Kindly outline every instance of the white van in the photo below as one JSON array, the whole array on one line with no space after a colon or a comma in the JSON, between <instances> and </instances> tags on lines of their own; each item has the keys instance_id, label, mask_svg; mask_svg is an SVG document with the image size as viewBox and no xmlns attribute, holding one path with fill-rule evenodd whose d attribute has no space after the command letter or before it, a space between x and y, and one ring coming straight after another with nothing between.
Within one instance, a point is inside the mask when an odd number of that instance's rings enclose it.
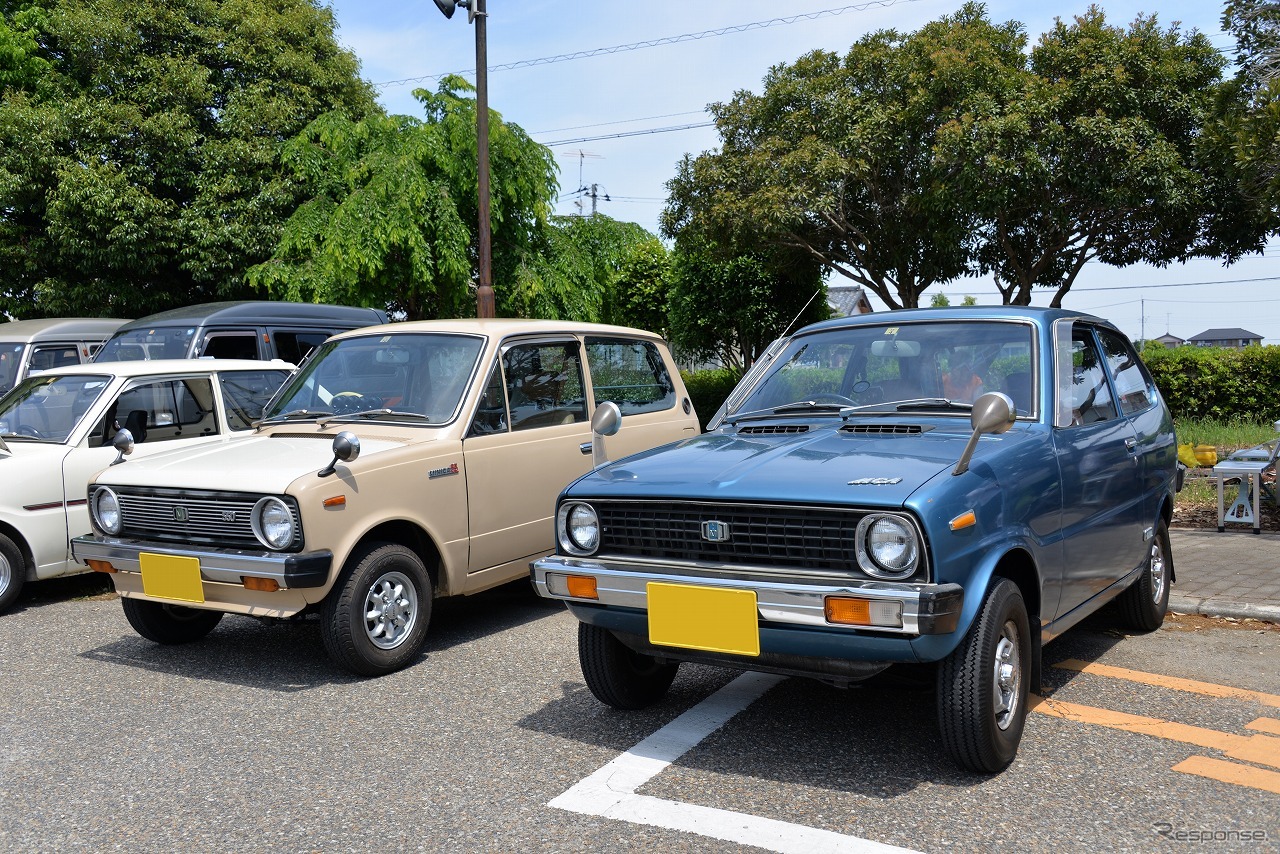
<instances>
[{"instance_id":1,"label":"white van","mask_svg":"<svg viewBox=\"0 0 1280 854\"><path fill-rule=\"evenodd\" d=\"M126 320L107 318L49 318L45 319L19 320L0 323L0 394L7 393L32 371L88 362L97 351Z\"/></svg>"}]
</instances>

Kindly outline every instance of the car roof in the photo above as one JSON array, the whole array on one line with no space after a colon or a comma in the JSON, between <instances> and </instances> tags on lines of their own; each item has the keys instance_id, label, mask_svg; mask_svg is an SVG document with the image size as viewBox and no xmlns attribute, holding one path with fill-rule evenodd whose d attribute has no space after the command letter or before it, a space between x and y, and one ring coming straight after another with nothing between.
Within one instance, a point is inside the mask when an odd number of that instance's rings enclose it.
<instances>
[{"instance_id":1,"label":"car roof","mask_svg":"<svg viewBox=\"0 0 1280 854\"><path fill-rule=\"evenodd\" d=\"M461 318L399 322L343 332L335 336L343 338L390 333L444 333L469 334L497 337L519 334L535 335L572 334L620 335L630 337L641 337L657 341L662 338L655 333L630 327L574 321L564 321L518 318Z\"/></svg>"},{"instance_id":2,"label":"car roof","mask_svg":"<svg viewBox=\"0 0 1280 854\"><path fill-rule=\"evenodd\" d=\"M50 340L77 339L83 336L108 337L128 320L118 318L80 318L46 318L10 321L5 323L0 323L0 341L7 342L20 341L37 343Z\"/></svg>"},{"instance_id":3,"label":"car roof","mask_svg":"<svg viewBox=\"0 0 1280 854\"><path fill-rule=\"evenodd\" d=\"M899 309L837 318L815 323L798 330L796 334L830 328L874 324L890 324L927 321L982 320L1000 320L1031 321L1046 325L1061 319L1077 319L1114 328L1110 322L1102 318L1082 312L1039 306L988 305L936 308Z\"/></svg>"},{"instance_id":4,"label":"car roof","mask_svg":"<svg viewBox=\"0 0 1280 854\"><path fill-rule=\"evenodd\" d=\"M364 326L388 322L386 312L371 308L263 300L258 301L230 301L199 304L159 312L130 322L121 327L121 331L154 326L199 325L214 323L235 323L240 324L263 323L288 323L308 325Z\"/></svg>"},{"instance_id":5,"label":"car roof","mask_svg":"<svg viewBox=\"0 0 1280 854\"><path fill-rule=\"evenodd\" d=\"M137 360L109 362L96 362L79 365L69 365L40 371L35 375L44 376L109 374L124 377L158 375L181 375L197 373L262 370L272 369L290 371L296 369L293 364L282 360L214 359L191 359Z\"/></svg>"}]
</instances>

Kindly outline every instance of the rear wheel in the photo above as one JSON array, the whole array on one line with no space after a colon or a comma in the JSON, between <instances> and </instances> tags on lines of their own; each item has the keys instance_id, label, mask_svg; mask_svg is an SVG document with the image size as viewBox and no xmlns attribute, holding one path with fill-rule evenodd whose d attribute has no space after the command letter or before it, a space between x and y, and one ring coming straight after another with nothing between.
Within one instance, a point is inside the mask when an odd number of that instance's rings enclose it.
<instances>
[{"instance_id":1,"label":"rear wheel","mask_svg":"<svg viewBox=\"0 0 1280 854\"><path fill-rule=\"evenodd\" d=\"M125 616L130 624L140 636L156 643L170 645L187 643L203 638L213 630L223 617L223 612L123 597L121 601Z\"/></svg>"},{"instance_id":2,"label":"rear wheel","mask_svg":"<svg viewBox=\"0 0 1280 854\"><path fill-rule=\"evenodd\" d=\"M938 712L942 741L953 759L963 768L978 773L996 773L1009 765L1017 753L1025 721L1032 648L1027 611L1020 590L1012 581L1000 578L989 594L963 642L938 667Z\"/></svg>"},{"instance_id":3,"label":"rear wheel","mask_svg":"<svg viewBox=\"0 0 1280 854\"><path fill-rule=\"evenodd\" d=\"M580 622L578 640L581 671L589 688L598 700L615 708L627 710L641 709L661 700L667 692L678 670L679 663L668 663L631 650L606 629Z\"/></svg>"},{"instance_id":4,"label":"rear wheel","mask_svg":"<svg viewBox=\"0 0 1280 854\"><path fill-rule=\"evenodd\" d=\"M26 565L21 553L13 542L7 537L0 534L0 612L4 611L15 601L23 588L26 577Z\"/></svg>"},{"instance_id":5,"label":"rear wheel","mask_svg":"<svg viewBox=\"0 0 1280 854\"><path fill-rule=\"evenodd\" d=\"M424 643L432 609L433 585L423 563L413 551L400 544L372 544L351 558L340 582L325 600L322 612L322 635L326 650L335 663L353 673L364 676L382 675L403 668L418 655Z\"/></svg>"},{"instance_id":6,"label":"rear wheel","mask_svg":"<svg viewBox=\"0 0 1280 854\"><path fill-rule=\"evenodd\" d=\"M1117 599L1117 605L1124 623L1135 631L1150 632L1160 628L1167 612L1173 569L1172 555L1167 525L1161 520L1150 545L1147 563L1140 575Z\"/></svg>"}]
</instances>

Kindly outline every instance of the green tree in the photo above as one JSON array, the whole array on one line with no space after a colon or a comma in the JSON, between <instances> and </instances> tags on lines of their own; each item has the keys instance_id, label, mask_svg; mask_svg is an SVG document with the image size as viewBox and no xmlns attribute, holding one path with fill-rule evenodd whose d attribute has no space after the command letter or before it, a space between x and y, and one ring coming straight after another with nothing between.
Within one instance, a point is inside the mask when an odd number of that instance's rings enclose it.
<instances>
[{"instance_id":1,"label":"green tree","mask_svg":"<svg viewBox=\"0 0 1280 854\"><path fill-rule=\"evenodd\" d=\"M741 245L762 241L799 250L832 271L864 286L891 307L914 307L929 286L956 278L972 269L972 237L977 222L968 199L954 188L954 165L936 157L940 132L969 114L981 114L1006 101L1025 77L1024 35L1020 24L991 24L982 6L970 4L910 35L884 30L857 41L844 57L820 50L770 70L761 95L741 91L729 102L712 106L722 142L721 150L684 162L677 173L663 227L671 236L692 229L702 240Z\"/></svg>"},{"instance_id":2,"label":"green tree","mask_svg":"<svg viewBox=\"0 0 1280 854\"><path fill-rule=\"evenodd\" d=\"M11 13L6 10L10 8L7 4L0 4L0 94L13 89L32 91L40 78L48 71L49 62L40 55L40 48L37 38L44 15L39 7L13 9Z\"/></svg>"},{"instance_id":3,"label":"green tree","mask_svg":"<svg viewBox=\"0 0 1280 854\"><path fill-rule=\"evenodd\" d=\"M1061 20L1031 50L1029 75L1020 75L1021 89L986 110L964 115L943 129L939 153L956 168L954 185L969 198L980 220L978 254L981 272L992 273L1006 303L1029 304L1035 287L1054 288L1051 304L1059 307L1084 264L1095 259L1119 267L1143 261L1161 265L1199 253L1237 255L1251 242L1208 229L1216 211L1227 217L1239 195L1227 171L1201 148L1202 130L1212 115L1225 60L1203 34L1161 29L1154 17L1140 17L1126 29L1107 25L1103 11L1092 7L1069 24Z\"/></svg>"},{"instance_id":4,"label":"green tree","mask_svg":"<svg viewBox=\"0 0 1280 854\"><path fill-rule=\"evenodd\" d=\"M538 253L529 255L514 276L512 292L505 303L513 314L532 317L566 319L594 322L629 323L630 315L626 295L619 292L620 278L627 264L639 247L652 245L657 239L639 225L617 221L604 215L554 217L544 231ZM630 271L633 276L641 271L636 267Z\"/></svg>"},{"instance_id":5,"label":"green tree","mask_svg":"<svg viewBox=\"0 0 1280 854\"><path fill-rule=\"evenodd\" d=\"M41 3L0 3L6 21L23 20L39 48L34 57L49 64L30 87L8 86L0 96L0 264L7 272L0 293L0 309L21 317L73 314L137 315L196 301L254 296L243 275L248 266L270 257L285 218L298 206L297 188L281 177L280 148L318 115L338 108L357 116L376 108L371 86L359 79L357 59L336 43L332 10L316 0L173 0L159 4L142 0L47 0Z\"/></svg>"},{"instance_id":6,"label":"green tree","mask_svg":"<svg viewBox=\"0 0 1280 854\"><path fill-rule=\"evenodd\" d=\"M660 240L653 236L629 247L622 258L613 285L613 309L607 318L613 323L650 330L665 337L669 336L668 303L673 274L670 254Z\"/></svg>"},{"instance_id":7,"label":"green tree","mask_svg":"<svg viewBox=\"0 0 1280 854\"><path fill-rule=\"evenodd\" d=\"M288 220L273 257L249 271L249 280L278 298L384 306L416 319L475 314L474 299L468 292L477 258L476 104L472 86L460 77L448 76L434 93L418 89L414 94L424 106L425 118L373 115L358 120L338 111L319 117L285 147L284 160L294 178L307 188L308 198ZM519 278L538 240L544 237L546 218L556 190L555 167L549 151L490 110L490 132L492 267L499 310L507 314L521 299L503 285Z\"/></svg>"},{"instance_id":8,"label":"green tree","mask_svg":"<svg viewBox=\"0 0 1280 854\"><path fill-rule=\"evenodd\" d=\"M824 268L813 259L794 250L760 249L735 252L716 246L685 239L678 242L673 261L673 277L668 299L669 339L684 358L713 359L738 372L750 366L769 343L795 326L826 318Z\"/></svg>"}]
</instances>

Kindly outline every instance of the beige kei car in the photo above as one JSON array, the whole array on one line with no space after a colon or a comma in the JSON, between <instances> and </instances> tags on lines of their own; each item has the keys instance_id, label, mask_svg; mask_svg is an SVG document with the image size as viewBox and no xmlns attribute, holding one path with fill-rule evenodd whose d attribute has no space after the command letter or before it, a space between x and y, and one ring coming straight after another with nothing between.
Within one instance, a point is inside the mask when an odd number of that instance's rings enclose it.
<instances>
[{"instance_id":1,"label":"beige kei car","mask_svg":"<svg viewBox=\"0 0 1280 854\"><path fill-rule=\"evenodd\" d=\"M181 643L205 636L227 612L276 619L319 613L325 647L335 662L358 675L380 675L411 663L422 649L434 597L470 594L528 575L528 562L553 550L555 501L559 491L605 455L618 458L698 434L698 422L670 352L660 337L635 329L579 323L501 319L410 322L365 328L337 335L318 348L272 400L252 435L225 444L112 466L90 485L88 498L94 534L74 539L75 559L111 575L129 621L141 636L160 643Z\"/></svg>"}]
</instances>

